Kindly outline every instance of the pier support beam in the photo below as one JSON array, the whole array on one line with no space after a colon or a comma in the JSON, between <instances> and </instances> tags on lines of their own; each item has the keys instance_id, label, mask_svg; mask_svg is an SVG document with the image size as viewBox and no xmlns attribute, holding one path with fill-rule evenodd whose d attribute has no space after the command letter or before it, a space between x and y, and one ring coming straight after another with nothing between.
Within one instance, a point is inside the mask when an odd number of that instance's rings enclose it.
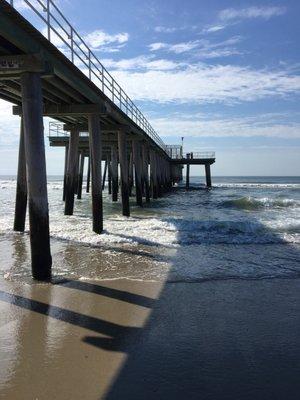
<instances>
[{"instance_id":1,"label":"pier support beam","mask_svg":"<svg viewBox=\"0 0 300 400\"><path fill-rule=\"evenodd\" d=\"M93 225L93 231L100 234L103 230L103 216L102 193L102 179L101 170L102 148L101 133L100 126L100 122L98 114L89 114L88 117L88 121L90 144L91 173L92 183L92 203Z\"/></svg>"},{"instance_id":2,"label":"pier support beam","mask_svg":"<svg viewBox=\"0 0 300 400\"><path fill-rule=\"evenodd\" d=\"M119 159L120 163L121 175L121 187L122 201L122 205L123 215L126 216L130 216L129 198L128 171L128 161L127 157L126 138L126 133L122 131L119 131L118 134Z\"/></svg>"},{"instance_id":3,"label":"pier support beam","mask_svg":"<svg viewBox=\"0 0 300 400\"><path fill-rule=\"evenodd\" d=\"M186 189L188 190L190 186L190 165L191 164L187 163L186 168Z\"/></svg>"},{"instance_id":4,"label":"pier support beam","mask_svg":"<svg viewBox=\"0 0 300 400\"><path fill-rule=\"evenodd\" d=\"M142 193L142 169L141 154L141 150L139 142L135 139L132 141L133 159L134 165L135 179L136 197L136 201L137 205L142 207L143 206Z\"/></svg>"},{"instance_id":5,"label":"pier support beam","mask_svg":"<svg viewBox=\"0 0 300 400\"><path fill-rule=\"evenodd\" d=\"M146 144L143 144L142 149L142 153L143 173L143 181L144 193L146 201L146 202L150 202L150 192L149 181L148 168L149 162L148 149Z\"/></svg>"},{"instance_id":6,"label":"pier support beam","mask_svg":"<svg viewBox=\"0 0 300 400\"><path fill-rule=\"evenodd\" d=\"M210 164L205 164L206 181L206 185L209 189L212 185L211 178L211 175Z\"/></svg>"},{"instance_id":7,"label":"pier support beam","mask_svg":"<svg viewBox=\"0 0 300 400\"><path fill-rule=\"evenodd\" d=\"M112 187L112 201L115 202L118 200L118 159L117 150L116 146L112 146L111 149L111 167Z\"/></svg>"},{"instance_id":8,"label":"pier support beam","mask_svg":"<svg viewBox=\"0 0 300 400\"><path fill-rule=\"evenodd\" d=\"M83 151L82 151L80 155L80 165L78 179L78 186L77 195L77 199L81 199L82 197L82 187L83 179L84 165L85 155Z\"/></svg>"},{"instance_id":9,"label":"pier support beam","mask_svg":"<svg viewBox=\"0 0 300 400\"><path fill-rule=\"evenodd\" d=\"M67 172L66 176L65 199L65 212L64 210L65 215L73 215L74 205L74 199L76 179L77 167L78 150L79 136L79 132L77 128L75 128L70 131L69 148L68 155Z\"/></svg>"},{"instance_id":10,"label":"pier support beam","mask_svg":"<svg viewBox=\"0 0 300 400\"><path fill-rule=\"evenodd\" d=\"M50 251L49 224L47 184L43 121L41 79L39 73L27 72L21 75L22 105L24 129L25 153L26 157L27 177L27 182L29 205L29 214L30 232L31 254L32 275L34 279L46 281L51 279L51 273L52 259Z\"/></svg>"},{"instance_id":11,"label":"pier support beam","mask_svg":"<svg viewBox=\"0 0 300 400\"><path fill-rule=\"evenodd\" d=\"M14 230L20 232L24 232L25 226L26 215L27 201L27 192L26 169L25 147L24 138L24 133L23 118L21 117L20 135L19 146L18 170L17 175L16 201L15 205L14 226Z\"/></svg>"}]
</instances>

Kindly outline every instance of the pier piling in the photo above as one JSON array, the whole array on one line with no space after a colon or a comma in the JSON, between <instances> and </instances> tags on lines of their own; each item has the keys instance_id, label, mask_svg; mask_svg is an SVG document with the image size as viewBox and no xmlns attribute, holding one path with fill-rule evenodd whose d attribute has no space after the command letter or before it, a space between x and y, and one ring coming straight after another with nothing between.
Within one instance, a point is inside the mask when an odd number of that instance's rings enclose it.
<instances>
[{"instance_id":1,"label":"pier piling","mask_svg":"<svg viewBox=\"0 0 300 400\"><path fill-rule=\"evenodd\" d=\"M142 146L142 153L143 173L143 185L145 198L147 203L151 202L150 201L150 192L149 181L148 168L149 162L148 149L145 143Z\"/></svg>"},{"instance_id":2,"label":"pier piling","mask_svg":"<svg viewBox=\"0 0 300 400\"><path fill-rule=\"evenodd\" d=\"M92 188L92 203L93 225L93 231L100 234L103 230L103 216L102 193L102 179L101 170L102 148L101 134L99 117L98 114L88 114L88 124L90 143L91 174Z\"/></svg>"},{"instance_id":3,"label":"pier piling","mask_svg":"<svg viewBox=\"0 0 300 400\"><path fill-rule=\"evenodd\" d=\"M188 190L190 187L190 165L188 162L186 165L186 189Z\"/></svg>"},{"instance_id":4,"label":"pier piling","mask_svg":"<svg viewBox=\"0 0 300 400\"><path fill-rule=\"evenodd\" d=\"M31 255L32 275L34 279L45 281L51 279L51 273L52 259L50 249L47 183L43 122L41 78L39 73L33 72L26 72L21 75L22 105L24 132L25 152L27 172L27 182L29 206L30 239L31 247Z\"/></svg>"},{"instance_id":5,"label":"pier piling","mask_svg":"<svg viewBox=\"0 0 300 400\"><path fill-rule=\"evenodd\" d=\"M118 160L117 147L113 145L111 148L111 167L112 187L112 201L115 202L118 200Z\"/></svg>"},{"instance_id":6,"label":"pier piling","mask_svg":"<svg viewBox=\"0 0 300 400\"><path fill-rule=\"evenodd\" d=\"M140 144L137 139L132 141L133 155L134 168L135 176L136 200L136 204L141 207L143 206L142 193L142 170L141 155L141 151Z\"/></svg>"},{"instance_id":7,"label":"pier piling","mask_svg":"<svg viewBox=\"0 0 300 400\"><path fill-rule=\"evenodd\" d=\"M65 201L66 184L67 167L68 159L68 144L66 144L65 149L65 154L64 167L64 171L63 188L63 201Z\"/></svg>"},{"instance_id":8,"label":"pier piling","mask_svg":"<svg viewBox=\"0 0 300 400\"><path fill-rule=\"evenodd\" d=\"M206 185L209 189L212 185L211 178L211 175L210 164L205 164L206 181Z\"/></svg>"},{"instance_id":9,"label":"pier piling","mask_svg":"<svg viewBox=\"0 0 300 400\"><path fill-rule=\"evenodd\" d=\"M89 154L87 157L88 163L87 175L86 186L86 193L89 193L90 189L90 163L91 165L90 160Z\"/></svg>"},{"instance_id":10,"label":"pier piling","mask_svg":"<svg viewBox=\"0 0 300 400\"><path fill-rule=\"evenodd\" d=\"M83 151L81 151L80 156L80 165L78 179L77 200L82 198L82 189L83 177L84 167L85 155Z\"/></svg>"},{"instance_id":11,"label":"pier piling","mask_svg":"<svg viewBox=\"0 0 300 400\"><path fill-rule=\"evenodd\" d=\"M129 196L128 167L127 153L126 142L126 133L123 131L118 131L118 138L119 156L121 176L121 185L122 207L122 211L124 216L130 216Z\"/></svg>"},{"instance_id":12,"label":"pier piling","mask_svg":"<svg viewBox=\"0 0 300 400\"><path fill-rule=\"evenodd\" d=\"M79 136L79 132L77 128L73 128L70 132L69 146L67 168L66 180L65 193L65 209L64 211L65 215L73 215L74 205L74 199L76 179L75 179L77 167L78 150Z\"/></svg>"},{"instance_id":13,"label":"pier piling","mask_svg":"<svg viewBox=\"0 0 300 400\"><path fill-rule=\"evenodd\" d=\"M18 165L17 177L16 200L15 206L14 225L14 230L20 232L24 232L25 226L26 215L27 201L27 191L26 170L25 147L24 138L24 134L23 117L21 117L20 132L19 148Z\"/></svg>"}]
</instances>

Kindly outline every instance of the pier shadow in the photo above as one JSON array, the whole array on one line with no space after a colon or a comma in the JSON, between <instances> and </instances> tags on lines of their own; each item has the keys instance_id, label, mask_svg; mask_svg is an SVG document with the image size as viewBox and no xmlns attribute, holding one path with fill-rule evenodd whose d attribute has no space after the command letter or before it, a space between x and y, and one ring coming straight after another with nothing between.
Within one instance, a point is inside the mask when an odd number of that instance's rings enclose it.
<instances>
[{"instance_id":1,"label":"pier shadow","mask_svg":"<svg viewBox=\"0 0 300 400\"><path fill-rule=\"evenodd\" d=\"M229 275L212 279L207 275L204 279L172 282L172 270L179 269L186 252L185 243L186 235L183 231L184 221L171 220L178 230L178 241L182 243L171 263L169 278L157 299L89 282L66 280L54 283L57 287L99 295L98 302L103 297L125 302L130 306L140 306L151 310L150 317L142 328L121 325L39 301L1 291L0 300L69 324L87 329L91 332L80 339L97 349L126 354L127 359L104 398L108 400L127 400L188 399L223 400L227 399L250 400L296 399L300 390L300 304L299 299L300 279L287 279L300 277L299 271L290 269L282 260L276 268L281 268L275 279L259 279L249 276ZM260 252L253 261L253 265L259 266L271 254L266 245L260 245ZM287 244L290 260L300 260L300 254L296 248ZM229 254L228 259L223 259L224 264L235 258L235 254ZM270 242L278 239L273 232L269 232ZM198 258L199 268L203 268L204 259ZM106 366L99 364L99 371ZM159 245L152 241L150 246Z\"/></svg>"}]
</instances>

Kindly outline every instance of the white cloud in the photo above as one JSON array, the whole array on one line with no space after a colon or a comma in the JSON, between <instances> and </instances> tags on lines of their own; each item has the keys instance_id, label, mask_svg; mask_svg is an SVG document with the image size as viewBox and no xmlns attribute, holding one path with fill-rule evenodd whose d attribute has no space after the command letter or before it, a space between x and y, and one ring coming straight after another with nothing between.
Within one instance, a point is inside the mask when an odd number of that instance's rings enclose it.
<instances>
[{"instance_id":1,"label":"white cloud","mask_svg":"<svg viewBox=\"0 0 300 400\"><path fill-rule=\"evenodd\" d=\"M247 67L228 65L218 65L199 64L169 71L159 71L152 70L144 72L140 71L130 72L123 70L115 70L113 74L123 87L125 87L132 98L139 100L159 102L196 103L221 103L232 104L242 102L254 101L271 97L282 98L299 93L300 89L300 76L289 73L289 71L284 69L280 70L255 69Z\"/></svg>"},{"instance_id":2,"label":"white cloud","mask_svg":"<svg viewBox=\"0 0 300 400\"><path fill-rule=\"evenodd\" d=\"M181 28L170 27L160 26L156 26L154 29L155 32L162 33L172 33L176 31Z\"/></svg>"},{"instance_id":3,"label":"white cloud","mask_svg":"<svg viewBox=\"0 0 300 400\"><path fill-rule=\"evenodd\" d=\"M155 51L166 48L168 45L166 43L156 42L157 43L153 43L148 46L150 50L151 51Z\"/></svg>"},{"instance_id":4,"label":"white cloud","mask_svg":"<svg viewBox=\"0 0 300 400\"><path fill-rule=\"evenodd\" d=\"M106 68L111 68L115 70L170 70L178 68L182 66L183 64L176 63L170 60L160 59L154 59L154 56L142 56L144 55L128 59L123 59L116 61L112 59L103 59L102 61Z\"/></svg>"},{"instance_id":5,"label":"white cloud","mask_svg":"<svg viewBox=\"0 0 300 400\"><path fill-rule=\"evenodd\" d=\"M103 49L107 51L108 47L108 45L112 44L115 45L124 45L129 39L129 34L124 32L122 33L113 34L109 34L101 30L96 30L92 32L91 32L84 37L84 39L88 46L89 46L94 50Z\"/></svg>"},{"instance_id":6,"label":"white cloud","mask_svg":"<svg viewBox=\"0 0 300 400\"><path fill-rule=\"evenodd\" d=\"M199 137L203 136L208 137L254 137L259 136L285 138L300 138L300 122L287 122L285 117L280 114L259 114L254 117L243 117L229 118L210 116L206 114L186 114L182 115L172 115L166 118L151 118L151 125L164 136L188 136Z\"/></svg>"},{"instance_id":7,"label":"white cloud","mask_svg":"<svg viewBox=\"0 0 300 400\"><path fill-rule=\"evenodd\" d=\"M208 27L203 29L202 32L205 33L212 33L220 31L226 28L226 25L222 25L218 24L219 25L214 25L208 26Z\"/></svg>"},{"instance_id":8,"label":"white cloud","mask_svg":"<svg viewBox=\"0 0 300 400\"><path fill-rule=\"evenodd\" d=\"M193 53L198 55L201 58L211 58L222 57L240 53L237 49L230 47L240 42L242 38L239 36L235 36L225 41L215 43L204 39L178 43L174 44L164 43L159 42L157 43L153 43L148 46L151 51L163 50L177 54L180 54L193 51Z\"/></svg>"},{"instance_id":9,"label":"white cloud","mask_svg":"<svg viewBox=\"0 0 300 400\"><path fill-rule=\"evenodd\" d=\"M280 7L276 6L262 7L264 6L259 7L253 6L255 7L251 7L240 9L230 8L220 11L219 15L219 19L223 21L228 21L236 19L247 19L258 18L269 19L272 17L281 15L286 12L286 7Z\"/></svg>"}]
</instances>

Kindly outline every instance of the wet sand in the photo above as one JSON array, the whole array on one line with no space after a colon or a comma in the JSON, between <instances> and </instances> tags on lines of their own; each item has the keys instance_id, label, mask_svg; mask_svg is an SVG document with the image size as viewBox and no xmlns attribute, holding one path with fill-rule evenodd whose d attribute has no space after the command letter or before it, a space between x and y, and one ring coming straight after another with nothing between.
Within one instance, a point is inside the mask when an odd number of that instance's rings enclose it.
<instances>
[{"instance_id":1,"label":"wet sand","mask_svg":"<svg viewBox=\"0 0 300 400\"><path fill-rule=\"evenodd\" d=\"M300 389L300 279L225 280L191 283L149 282L120 279L107 281L58 281L54 284L33 284L13 282L4 279L0 283L0 365L0 398L11 400L52 399L237 399L259 400L276 399L298 399Z\"/></svg>"}]
</instances>

